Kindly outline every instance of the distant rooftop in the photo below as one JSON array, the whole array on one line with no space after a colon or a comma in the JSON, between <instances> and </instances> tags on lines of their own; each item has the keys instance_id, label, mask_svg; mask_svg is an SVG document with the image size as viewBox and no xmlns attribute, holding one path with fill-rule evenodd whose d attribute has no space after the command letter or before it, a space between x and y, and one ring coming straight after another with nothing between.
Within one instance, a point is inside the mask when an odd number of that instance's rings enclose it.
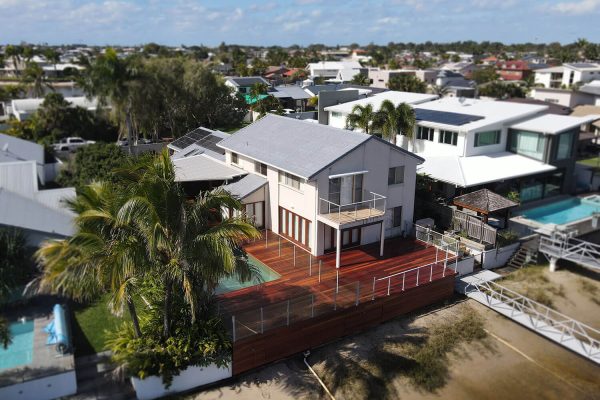
<instances>
[{"instance_id":1,"label":"distant rooftop","mask_svg":"<svg viewBox=\"0 0 600 400\"><path fill-rule=\"evenodd\" d=\"M369 97L349 102L323 108L326 111L340 112L345 114L351 113L353 108L357 105L363 106L369 104L371 104L375 110L379 109L384 100L389 100L397 106L402 103L413 104L418 104L437 99L438 95L407 92L393 91L388 91L379 93Z\"/></svg>"},{"instance_id":2,"label":"distant rooftop","mask_svg":"<svg viewBox=\"0 0 600 400\"><path fill-rule=\"evenodd\" d=\"M240 87L249 87L255 84L259 83L269 85L269 82L261 76L253 76L249 77L228 77L225 79L235 86Z\"/></svg>"}]
</instances>

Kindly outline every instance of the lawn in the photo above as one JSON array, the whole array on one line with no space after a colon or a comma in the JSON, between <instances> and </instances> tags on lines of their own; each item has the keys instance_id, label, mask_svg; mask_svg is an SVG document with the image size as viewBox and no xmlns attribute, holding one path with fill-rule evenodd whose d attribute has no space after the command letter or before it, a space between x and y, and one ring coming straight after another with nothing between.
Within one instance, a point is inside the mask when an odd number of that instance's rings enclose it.
<instances>
[{"instance_id":1,"label":"lawn","mask_svg":"<svg viewBox=\"0 0 600 400\"><path fill-rule=\"evenodd\" d=\"M593 167L600 168L600 157L594 157L590 158L581 160L577 160L577 164L578 163Z\"/></svg>"},{"instance_id":2,"label":"lawn","mask_svg":"<svg viewBox=\"0 0 600 400\"><path fill-rule=\"evenodd\" d=\"M74 343L77 356L88 355L104 351L105 341L107 332L115 329L122 322L128 319L128 315L125 312L122 318L117 317L111 314L108 309L107 303L109 299L109 295L104 295L95 303L88 305L78 305L74 307L74 314L75 318L74 329Z\"/></svg>"}]
</instances>

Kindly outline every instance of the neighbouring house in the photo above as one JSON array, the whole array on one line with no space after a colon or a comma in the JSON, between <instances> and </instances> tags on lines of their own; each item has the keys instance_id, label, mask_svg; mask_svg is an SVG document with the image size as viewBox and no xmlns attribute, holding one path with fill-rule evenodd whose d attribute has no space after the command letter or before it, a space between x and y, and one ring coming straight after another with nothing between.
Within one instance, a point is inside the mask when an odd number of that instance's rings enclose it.
<instances>
[{"instance_id":1,"label":"neighbouring house","mask_svg":"<svg viewBox=\"0 0 600 400\"><path fill-rule=\"evenodd\" d=\"M519 192L522 202L532 201L562 193L569 193L573 189L571 177L575 161L575 148L580 127L590 121L591 117L579 118L545 113L547 106L470 99L444 98L414 106L417 124L412 140L405 136L399 136L399 143L424 158L425 162L418 169L419 173L428 175L438 182L438 189L446 198L484 188L499 193L506 193L513 190Z\"/></svg>"},{"instance_id":2,"label":"neighbouring house","mask_svg":"<svg viewBox=\"0 0 600 400\"><path fill-rule=\"evenodd\" d=\"M584 153L588 151L587 146L592 145L591 149L596 155L598 150L596 146L600 144L600 106L582 105L574 108L571 115L577 117L589 117L595 118L587 124L582 127L582 130L579 136L579 144L580 150Z\"/></svg>"},{"instance_id":3,"label":"neighbouring house","mask_svg":"<svg viewBox=\"0 0 600 400\"><path fill-rule=\"evenodd\" d=\"M284 109L290 109L295 111L304 112L307 107L307 103L311 96L301 87L297 85L282 85L272 88L274 89L268 93L276 98Z\"/></svg>"},{"instance_id":4,"label":"neighbouring house","mask_svg":"<svg viewBox=\"0 0 600 400\"><path fill-rule=\"evenodd\" d=\"M464 97L473 98L476 94L476 82L467 79L459 73L453 72L449 70L442 70L438 72L435 81L435 85L441 88L445 88L446 92L445 97Z\"/></svg>"},{"instance_id":5,"label":"neighbouring house","mask_svg":"<svg viewBox=\"0 0 600 400\"><path fill-rule=\"evenodd\" d=\"M340 70L354 70L357 74L364 71L366 74L366 69L357 61L321 61L314 63L309 63L306 68L308 72L309 77L313 79L315 78L332 79L337 77Z\"/></svg>"},{"instance_id":6,"label":"neighbouring house","mask_svg":"<svg viewBox=\"0 0 600 400\"><path fill-rule=\"evenodd\" d=\"M449 71L463 75L465 77L470 77L477 67L473 62L467 61L462 61L456 62L447 63L441 66L441 69Z\"/></svg>"},{"instance_id":7,"label":"neighbouring house","mask_svg":"<svg viewBox=\"0 0 600 400\"><path fill-rule=\"evenodd\" d=\"M37 111L41 106L44 101L44 98L30 98L28 99L16 99L11 101L11 112L13 117L20 121L24 121ZM65 97L64 100L68 102L73 107L82 107L89 111L96 111L98 104L97 99L89 99L83 95L79 97Z\"/></svg>"},{"instance_id":8,"label":"neighbouring house","mask_svg":"<svg viewBox=\"0 0 600 400\"><path fill-rule=\"evenodd\" d=\"M0 226L15 227L23 230L26 236L28 245L38 247L44 240L65 238L72 235L74 230L73 223L73 215L64 205L62 201L75 196L75 188L40 190L38 185L37 166L35 161L15 161L13 162L0 162Z\"/></svg>"},{"instance_id":9,"label":"neighbouring house","mask_svg":"<svg viewBox=\"0 0 600 400\"><path fill-rule=\"evenodd\" d=\"M593 103L589 105L600 106L600 79L594 80L590 82L579 87L578 92L583 93L589 95L590 101Z\"/></svg>"},{"instance_id":10,"label":"neighbouring house","mask_svg":"<svg viewBox=\"0 0 600 400\"><path fill-rule=\"evenodd\" d=\"M383 88L388 88L389 79L396 76L405 75L412 75L429 85L434 85L439 71L431 69L424 70L406 69L387 70L383 69L373 68L368 70L368 76L372 87Z\"/></svg>"},{"instance_id":11,"label":"neighbouring house","mask_svg":"<svg viewBox=\"0 0 600 400\"><path fill-rule=\"evenodd\" d=\"M383 101L388 100L397 105L404 103L414 105L438 99L438 95L417 93L393 91L387 91L369 97L326 107L323 110L329 113L328 120L328 125L339 128L345 128L348 115L352 113L352 109L357 105L364 106L370 103L375 111L379 110Z\"/></svg>"},{"instance_id":12,"label":"neighbouring house","mask_svg":"<svg viewBox=\"0 0 600 400\"><path fill-rule=\"evenodd\" d=\"M587 88L583 92L581 88L577 89L544 88L541 87L532 89L528 96L534 99L554 103L566 107L573 108L579 105L589 105L600 104L600 94L594 94L596 88L594 86L584 85Z\"/></svg>"},{"instance_id":13,"label":"neighbouring house","mask_svg":"<svg viewBox=\"0 0 600 400\"><path fill-rule=\"evenodd\" d=\"M535 70L535 82L542 85L546 88L570 88L575 84L579 83L583 84L591 81L600 79L600 64L592 63L566 63L560 66Z\"/></svg>"},{"instance_id":14,"label":"neighbouring house","mask_svg":"<svg viewBox=\"0 0 600 400\"><path fill-rule=\"evenodd\" d=\"M533 72L529 66L527 62L520 60L513 60L509 61L501 61L496 64L496 70L502 79L506 81L522 81L528 78Z\"/></svg>"},{"instance_id":15,"label":"neighbouring house","mask_svg":"<svg viewBox=\"0 0 600 400\"><path fill-rule=\"evenodd\" d=\"M264 84L268 86L271 84L264 78L260 76L251 76L249 77L227 77L224 84L232 88L233 88L234 92L239 93L245 95L249 94L252 87L256 84Z\"/></svg>"},{"instance_id":16,"label":"neighbouring house","mask_svg":"<svg viewBox=\"0 0 600 400\"><path fill-rule=\"evenodd\" d=\"M220 142L216 145L225 150L226 164L232 168L244 170L247 175L224 186L228 190L237 195L244 204L246 215L255 220L256 224L278 233L316 256L336 250L338 267L342 248L370 243L380 243L382 253L384 238L407 234L412 228L416 174L416 168L424 159L378 138L379 137L269 114Z\"/></svg>"},{"instance_id":17,"label":"neighbouring house","mask_svg":"<svg viewBox=\"0 0 600 400\"><path fill-rule=\"evenodd\" d=\"M543 113L547 114L566 115L571 115L572 111L571 108L554 103L535 99L531 98L526 98L514 97L516 98L502 99L501 101L521 104L525 104L546 106L548 108Z\"/></svg>"},{"instance_id":18,"label":"neighbouring house","mask_svg":"<svg viewBox=\"0 0 600 400\"><path fill-rule=\"evenodd\" d=\"M36 143L0 133L0 165L7 162L28 161L33 162L36 168L36 176L41 185L45 185L50 182L54 181L63 165L62 162L53 156L46 153L43 146Z\"/></svg>"}]
</instances>

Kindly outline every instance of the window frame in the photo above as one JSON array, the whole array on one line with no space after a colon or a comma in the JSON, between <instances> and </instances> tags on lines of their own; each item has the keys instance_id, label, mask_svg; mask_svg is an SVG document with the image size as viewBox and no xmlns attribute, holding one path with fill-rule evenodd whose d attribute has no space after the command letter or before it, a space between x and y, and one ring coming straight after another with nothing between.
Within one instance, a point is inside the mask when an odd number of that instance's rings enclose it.
<instances>
[{"instance_id":1,"label":"window frame","mask_svg":"<svg viewBox=\"0 0 600 400\"><path fill-rule=\"evenodd\" d=\"M456 131L446 130L440 129L439 132L439 137L438 142L442 144L447 144L455 146L457 146L458 132ZM446 142L446 137L449 133L450 135L450 142Z\"/></svg>"},{"instance_id":2,"label":"window frame","mask_svg":"<svg viewBox=\"0 0 600 400\"><path fill-rule=\"evenodd\" d=\"M265 163L261 163L260 161L255 161L254 164L255 169L254 167L255 172L263 176L267 176L268 167L267 166ZM264 169L264 173L263 171Z\"/></svg>"},{"instance_id":3,"label":"window frame","mask_svg":"<svg viewBox=\"0 0 600 400\"><path fill-rule=\"evenodd\" d=\"M231 163L237 165L239 165L239 157L238 153L232 152L231 153Z\"/></svg>"},{"instance_id":4,"label":"window frame","mask_svg":"<svg viewBox=\"0 0 600 400\"><path fill-rule=\"evenodd\" d=\"M475 134L474 147L482 147L500 144L501 142L501 130L490 130L492 131L488 131L476 132ZM482 134L489 134L491 133L495 134L495 137L492 143L488 143L482 144L480 142L480 138Z\"/></svg>"},{"instance_id":5,"label":"window frame","mask_svg":"<svg viewBox=\"0 0 600 400\"><path fill-rule=\"evenodd\" d=\"M402 206L397 206L392 208L392 228L397 228L402 226ZM399 215L397 215L398 210L399 211Z\"/></svg>"},{"instance_id":6,"label":"window frame","mask_svg":"<svg viewBox=\"0 0 600 400\"><path fill-rule=\"evenodd\" d=\"M402 184L404 183L405 167L403 164L402 166L390 167L388 170L388 186ZM402 171L399 175L398 171L400 170ZM400 177L400 180L397 179Z\"/></svg>"},{"instance_id":7,"label":"window frame","mask_svg":"<svg viewBox=\"0 0 600 400\"><path fill-rule=\"evenodd\" d=\"M423 140L434 141L434 137L435 129L430 127L421 126L417 126L417 131L416 138L420 140ZM424 134L426 130L426 135L424 135Z\"/></svg>"},{"instance_id":8,"label":"window frame","mask_svg":"<svg viewBox=\"0 0 600 400\"><path fill-rule=\"evenodd\" d=\"M299 191L301 191L301 184L302 178L287 172L279 170L279 175L278 180L279 184L283 185L292 189ZM297 184L297 187L294 185Z\"/></svg>"}]
</instances>

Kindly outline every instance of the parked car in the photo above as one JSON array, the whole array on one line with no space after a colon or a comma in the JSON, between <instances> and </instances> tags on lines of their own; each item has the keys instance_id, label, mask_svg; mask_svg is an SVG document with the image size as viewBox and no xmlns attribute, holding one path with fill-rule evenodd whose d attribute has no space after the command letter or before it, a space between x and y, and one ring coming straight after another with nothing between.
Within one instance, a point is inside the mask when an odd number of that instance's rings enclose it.
<instances>
[{"instance_id":1,"label":"parked car","mask_svg":"<svg viewBox=\"0 0 600 400\"><path fill-rule=\"evenodd\" d=\"M84 146L95 143L95 141L85 140L79 137L70 137L61 139L58 143L53 144L54 151L70 151L70 152L74 151L78 148Z\"/></svg>"}]
</instances>

